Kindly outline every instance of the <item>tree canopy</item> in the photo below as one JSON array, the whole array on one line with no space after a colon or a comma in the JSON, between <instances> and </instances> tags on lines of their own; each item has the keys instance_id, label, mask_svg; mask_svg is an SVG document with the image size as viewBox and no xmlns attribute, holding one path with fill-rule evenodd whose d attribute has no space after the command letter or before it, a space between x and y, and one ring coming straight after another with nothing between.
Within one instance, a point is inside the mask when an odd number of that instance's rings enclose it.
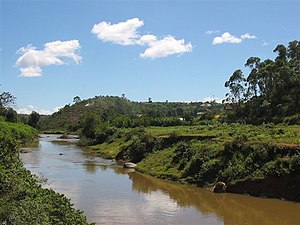
<instances>
[{"instance_id":1,"label":"tree canopy","mask_svg":"<svg viewBox=\"0 0 300 225\"><path fill-rule=\"evenodd\" d=\"M225 84L231 91L226 95L227 97L226 102L235 106L235 119L243 120L250 123L275 122L281 122L286 117L296 115L300 113L300 42L296 40L295 41L291 41L287 47L281 44L276 47L273 52L277 53L275 60L267 59L263 61L257 57L250 57L244 65L250 69L249 75L245 78L243 73L240 69L235 71Z\"/></svg>"},{"instance_id":2,"label":"tree canopy","mask_svg":"<svg viewBox=\"0 0 300 225\"><path fill-rule=\"evenodd\" d=\"M8 92L2 92L0 95L0 108L6 108L10 106L15 103L16 98L10 93Z\"/></svg>"}]
</instances>

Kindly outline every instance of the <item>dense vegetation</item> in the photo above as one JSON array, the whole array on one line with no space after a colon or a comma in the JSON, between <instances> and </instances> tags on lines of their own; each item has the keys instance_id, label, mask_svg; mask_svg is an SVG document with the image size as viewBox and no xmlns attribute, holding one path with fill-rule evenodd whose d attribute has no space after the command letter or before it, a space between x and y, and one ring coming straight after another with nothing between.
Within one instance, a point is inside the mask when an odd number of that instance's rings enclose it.
<instances>
[{"instance_id":1,"label":"dense vegetation","mask_svg":"<svg viewBox=\"0 0 300 225\"><path fill-rule=\"evenodd\" d=\"M199 122L200 117L211 119L216 114L222 111L223 105L215 102L208 103L198 102L187 103L173 102L134 102L129 100L124 97L110 96L97 96L90 99L77 101L71 105L67 105L49 117L41 120L39 125L41 130L51 130L76 131L82 127L81 124L80 119L85 116L84 114L92 113L96 114L98 118L101 122L109 124L119 128L126 127L155 126L172 126L185 125Z\"/></svg>"},{"instance_id":2,"label":"dense vegetation","mask_svg":"<svg viewBox=\"0 0 300 225\"><path fill-rule=\"evenodd\" d=\"M231 88L223 108L215 103L169 104L171 103L142 103L143 109L151 109L147 111L127 111L123 114L114 114L115 110L106 117L94 111L84 114L81 118L79 125L82 145L94 145L90 147L104 156L138 163L138 170L155 176L198 185L202 186L215 184L218 180L226 183L228 191L282 198L299 201L300 191L300 126L290 126L290 124L299 124L299 115L300 111L299 102L300 79L299 72L299 42L295 41L290 43L287 49L281 44L274 51L280 55L273 61L268 59L262 62L256 56L248 59L246 65L252 70L246 80L241 70L237 70L224 85ZM240 123L263 124L259 126L244 125ZM169 117L170 115L185 118L176 122L176 117ZM181 114L165 113L172 112L185 112ZM133 117L139 113L143 113L141 117ZM123 99L128 105L135 104ZM179 106L184 110L173 109ZM120 104L117 110L123 110ZM240 122L233 124L226 124L231 122Z\"/></svg>"},{"instance_id":3,"label":"dense vegetation","mask_svg":"<svg viewBox=\"0 0 300 225\"><path fill-rule=\"evenodd\" d=\"M257 57L250 57L246 62L245 66L251 69L246 79L241 69L236 70L224 85L230 89L230 93L228 93L226 101L234 110L228 119L234 121L245 122L253 124L259 124L269 122L281 123L285 120L288 124L300 124L300 42L295 40L289 43L288 48L283 45L279 45L273 50L278 54L275 60L267 59L263 61Z\"/></svg>"},{"instance_id":4,"label":"dense vegetation","mask_svg":"<svg viewBox=\"0 0 300 225\"><path fill-rule=\"evenodd\" d=\"M50 189L43 189L36 178L27 170L23 166L19 158L19 144L30 140L37 137L37 130L23 124L6 122L2 119L0 121L0 205L0 224L45 224L43 225L51 224L55 225L60 224L87 224L85 216L79 211L73 208L69 200L63 195L56 193Z\"/></svg>"},{"instance_id":5,"label":"dense vegetation","mask_svg":"<svg viewBox=\"0 0 300 225\"><path fill-rule=\"evenodd\" d=\"M208 125L165 127L153 127L129 129L119 129L109 135L103 143L89 147L105 157L138 163L138 170L162 178L203 186L212 185L219 181L225 182L228 186L227 191L239 192L233 188L244 183L262 182L260 189L244 187L243 191L254 195L276 197L299 201L300 191L300 126L270 125L260 126L233 124L230 125ZM268 179L273 179L272 184L267 184Z\"/></svg>"}]
</instances>

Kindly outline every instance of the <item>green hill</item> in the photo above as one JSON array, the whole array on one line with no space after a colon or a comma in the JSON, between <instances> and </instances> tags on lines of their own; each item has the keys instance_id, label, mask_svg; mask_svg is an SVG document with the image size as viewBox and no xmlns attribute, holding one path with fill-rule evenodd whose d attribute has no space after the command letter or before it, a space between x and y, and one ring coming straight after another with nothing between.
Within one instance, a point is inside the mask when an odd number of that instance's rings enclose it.
<instances>
[{"instance_id":1,"label":"green hill","mask_svg":"<svg viewBox=\"0 0 300 225\"><path fill-rule=\"evenodd\" d=\"M153 125L163 126L174 125L182 125L181 120L190 121L199 115L199 112L218 112L222 110L222 105L214 102L212 103L194 102L190 103L174 102L136 102L128 100L128 99L115 96L96 96L96 97L81 101L71 105L69 104L52 115L43 119L40 124L41 130L61 130L76 131L78 128L80 118L86 113L91 112L95 113L100 117L103 122L107 122L119 127L131 127ZM160 118L169 118L169 122L162 122ZM170 122L170 118L174 119Z\"/></svg>"}]
</instances>

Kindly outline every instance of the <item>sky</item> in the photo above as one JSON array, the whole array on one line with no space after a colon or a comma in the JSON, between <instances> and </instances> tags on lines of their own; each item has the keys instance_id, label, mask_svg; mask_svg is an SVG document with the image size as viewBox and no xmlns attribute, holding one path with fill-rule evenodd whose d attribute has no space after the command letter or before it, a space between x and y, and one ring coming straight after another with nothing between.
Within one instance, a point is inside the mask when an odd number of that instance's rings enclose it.
<instances>
[{"instance_id":1,"label":"sky","mask_svg":"<svg viewBox=\"0 0 300 225\"><path fill-rule=\"evenodd\" d=\"M247 59L254 56L264 59L277 57L273 51L279 43L287 46L289 42L300 38L300 0L172 0L105 0L46 0L42 1L32 0L0 0L0 30L0 92L8 91L16 97L15 109L20 113L28 113L36 111L42 114L51 114L67 104L72 104L75 96L85 99L100 95L119 96L123 94L132 101L147 101L150 96L153 101L191 101L222 100L228 91L223 85L236 69L242 69L246 76L249 71L244 66Z\"/></svg>"}]
</instances>

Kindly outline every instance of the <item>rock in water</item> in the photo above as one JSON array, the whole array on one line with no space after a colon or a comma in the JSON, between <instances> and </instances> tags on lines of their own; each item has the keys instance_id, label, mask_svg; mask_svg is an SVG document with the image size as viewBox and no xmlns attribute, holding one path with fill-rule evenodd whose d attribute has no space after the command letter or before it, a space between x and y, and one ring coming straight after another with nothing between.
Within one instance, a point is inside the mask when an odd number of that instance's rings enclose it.
<instances>
[{"instance_id":1,"label":"rock in water","mask_svg":"<svg viewBox=\"0 0 300 225\"><path fill-rule=\"evenodd\" d=\"M213 188L213 192L218 193L222 193L226 191L226 184L224 182L218 181L220 182L217 182L215 186Z\"/></svg>"},{"instance_id":2,"label":"rock in water","mask_svg":"<svg viewBox=\"0 0 300 225\"><path fill-rule=\"evenodd\" d=\"M126 168L135 168L136 166L136 164L129 162L125 162L127 163L124 163L123 167Z\"/></svg>"}]
</instances>

